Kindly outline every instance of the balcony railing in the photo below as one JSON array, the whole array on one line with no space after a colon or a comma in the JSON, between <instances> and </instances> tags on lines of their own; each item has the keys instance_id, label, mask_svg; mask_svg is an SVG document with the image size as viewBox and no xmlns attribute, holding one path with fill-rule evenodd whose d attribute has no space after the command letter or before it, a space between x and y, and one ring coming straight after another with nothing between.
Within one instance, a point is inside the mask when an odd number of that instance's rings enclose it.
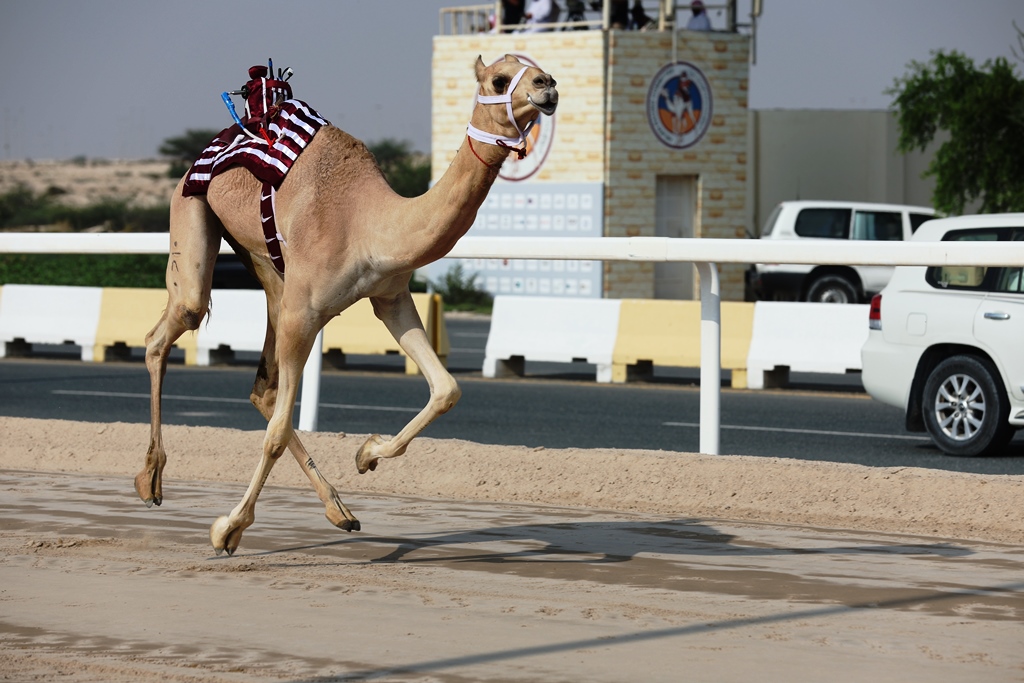
<instances>
[{"instance_id":1,"label":"balcony railing","mask_svg":"<svg viewBox=\"0 0 1024 683\"><path fill-rule=\"evenodd\" d=\"M530 30L556 31L577 30L599 30L635 28L639 30L669 31L676 27L685 28L692 5L688 2L678 3L673 0L643 3L645 14L652 20L647 26L633 27L612 22L611 2L596 3L597 9L589 2L584 3L587 8L580 17L571 15L567 10L565 0L557 0L562 10L558 22L528 25ZM491 3L445 8L440 9L440 24L439 31L441 35L464 35L482 33L497 33L522 31L527 28L527 24L503 25L500 0ZM723 28L717 30L736 32L753 24L753 15L750 24L737 23L737 0L725 0L719 4L704 4L705 12L726 16ZM760 3L753 0L754 13L760 14Z\"/></svg>"}]
</instances>

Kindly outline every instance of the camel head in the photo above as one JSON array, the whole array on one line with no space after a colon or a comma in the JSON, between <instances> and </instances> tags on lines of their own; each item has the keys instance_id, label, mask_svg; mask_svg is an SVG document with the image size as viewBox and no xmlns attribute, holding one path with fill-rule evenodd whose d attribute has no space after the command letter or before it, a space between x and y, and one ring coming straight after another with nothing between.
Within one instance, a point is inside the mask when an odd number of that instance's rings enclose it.
<instances>
[{"instance_id":1,"label":"camel head","mask_svg":"<svg viewBox=\"0 0 1024 683\"><path fill-rule=\"evenodd\" d=\"M515 56L506 54L504 58L487 67L479 56L475 68L479 91L470 126L504 138L506 143L517 144L525 138L525 134L541 114L549 116L554 113L558 103L558 95L555 78L538 68L521 63Z\"/></svg>"}]
</instances>

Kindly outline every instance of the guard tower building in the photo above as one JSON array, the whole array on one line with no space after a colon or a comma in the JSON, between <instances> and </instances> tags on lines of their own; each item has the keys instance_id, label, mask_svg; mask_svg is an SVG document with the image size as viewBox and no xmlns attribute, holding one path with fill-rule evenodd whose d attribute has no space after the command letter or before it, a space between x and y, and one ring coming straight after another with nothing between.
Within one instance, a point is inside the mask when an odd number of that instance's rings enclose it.
<instances>
[{"instance_id":1,"label":"guard tower building","mask_svg":"<svg viewBox=\"0 0 1024 683\"><path fill-rule=\"evenodd\" d=\"M442 33L434 38L432 68L432 170L435 181L444 173L463 140L476 93L473 65L478 54L489 64L509 53L554 75L561 99L555 116L541 118L530 133L526 159L508 158L469 234L483 236L641 236L745 238L748 229L747 184L748 128L747 93L751 36L736 31L734 0L718 7L727 16L723 31L673 30L674 5L647 8L656 21L643 31L612 26L608 9L583 25L560 24L547 31L525 33L492 26L494 4L442 11ZM627 298L694 299L699 289L692 264L623 262L521 261L482 259L463 262L464 271L480 273L479 282L493 294ZM743 265L720 266L722 299L743 300ZM454 265L451 258L434 265L442 271ZM689 4L678 7L680 20L689 14Z\"/></svg>"}]
</instances>

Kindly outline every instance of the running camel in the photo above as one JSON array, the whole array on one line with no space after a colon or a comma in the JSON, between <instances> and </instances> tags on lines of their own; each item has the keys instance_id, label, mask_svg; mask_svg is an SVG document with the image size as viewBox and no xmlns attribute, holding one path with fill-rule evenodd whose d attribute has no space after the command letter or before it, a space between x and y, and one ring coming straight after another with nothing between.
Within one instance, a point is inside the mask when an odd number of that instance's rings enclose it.
<instances>
[{"instance_id":1,"label":"running camel","mask_svg":"<svg viewBox=\"0 0 1024 683\"><path fill-rule=\"evenodd\" d=\"M223 236L262 284L266 294L268 322L264 346L250 400L268 422L261 458L250 484L236 508L212 524L209 537L216 552L235 553L245 529L254 522L256 500L274 464L286 448L291 451L324 504L329 522L346 531L359 530L361 525L317 467L293 430L293 412L302 369L319 330L332 318L362 298L370 298L374 312L425 376L431 393L425 407L391 439L373 434L355 454L358 472L376 469L379 459L402 455L413 438L460 399L461 390L432 349L413 304L408 284L414 270L444 257L468 230L508 154L525 148L525 134L540 114L553 115L559 99L554 78L508 55L488 67L479 57L474 67L480 89L465 139L446 172L425 195L409 199L393 193L365 145L336 127L324 126L311 141L276 192L276 214L288 276L283 277L271 263L259 217L260 182L244 168L232 168L211 179L207 195L182 197L182 183L172 198L170 213L170 253L166 274L168 305L146 340L146 363L151 379L151 436L144 467L134 480L137 493L147 505L162 504L162 472L167 461L161 434L161 392L169 351L183 332L196 330L209 311L214 263Z\"/></svg>"}]
</instances>

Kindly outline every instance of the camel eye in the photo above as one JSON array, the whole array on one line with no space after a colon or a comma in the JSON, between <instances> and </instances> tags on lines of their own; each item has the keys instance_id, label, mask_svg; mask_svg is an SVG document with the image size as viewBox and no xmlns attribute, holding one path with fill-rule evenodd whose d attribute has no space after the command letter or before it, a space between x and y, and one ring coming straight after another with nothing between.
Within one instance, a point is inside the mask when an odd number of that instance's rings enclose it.
<instances>
[{"instance_id":1,"label":"camel eye","mask_svg":"<svg viewBox=\"0 0 1024 683\"><path fill-rule=\"evenodd\" d=\"M495 77L492 81L492 85L496 93L503 93L509 81L503 76L498 76L500 77Z\"/></svg>"}]
</instances>

